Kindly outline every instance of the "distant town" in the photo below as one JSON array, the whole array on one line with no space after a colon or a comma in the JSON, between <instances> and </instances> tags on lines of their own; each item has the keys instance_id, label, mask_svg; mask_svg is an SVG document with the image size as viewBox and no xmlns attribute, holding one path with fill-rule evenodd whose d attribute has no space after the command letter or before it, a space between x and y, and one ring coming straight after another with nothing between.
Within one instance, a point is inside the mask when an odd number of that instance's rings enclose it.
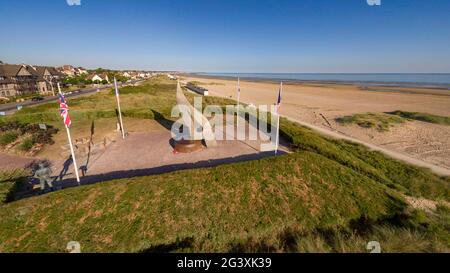
<instances>
[{"instance_id":1,"label":"distant town","mask_svg":"<svg viewBox=\"0 0 450 273\"><path fill-rule=\"evenodd\" d=\"M120 82L124 83L126 82L150 78L166 72L128 70L120 71L100 68L93 70L89 70L82 67L76 67L72 65L63 65L59 67L33 65L27 64L8 64L0 61L0 103L6 103L28 98L35 96L51 96L58 92L56 83L60 83L62 88L66 90L81 88L92 85L103 85L110 84L114 77Z\"/></svg>"}]
</instances>

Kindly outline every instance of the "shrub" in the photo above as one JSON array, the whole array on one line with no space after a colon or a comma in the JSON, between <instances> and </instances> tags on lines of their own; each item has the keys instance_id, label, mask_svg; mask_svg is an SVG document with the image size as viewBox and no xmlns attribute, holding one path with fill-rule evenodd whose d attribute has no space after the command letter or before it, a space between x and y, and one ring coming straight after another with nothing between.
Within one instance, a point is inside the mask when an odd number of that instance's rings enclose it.
<instances>
[{"instance_id":1,"label":"shrub","mask_svg":"<svg viewBox=\"0 0 450 273\"><path fill-rule=\"evenodd\" d=\"M54 134L58 133L58 129L50 125L46 125L48 130L42 130L38 124L34 124L20 123L16 121L11 122L3 123L0 126L0 132L15 130L16 131L4 133L0 138L0 145L4 146L16 140L20 136L26 134L31 135L31 141L33 145L37 143L42 144L53 144L54 142L52 138ZM28 143L22 148L26 148L30 144Z\"/></svg>"}]
</instances>

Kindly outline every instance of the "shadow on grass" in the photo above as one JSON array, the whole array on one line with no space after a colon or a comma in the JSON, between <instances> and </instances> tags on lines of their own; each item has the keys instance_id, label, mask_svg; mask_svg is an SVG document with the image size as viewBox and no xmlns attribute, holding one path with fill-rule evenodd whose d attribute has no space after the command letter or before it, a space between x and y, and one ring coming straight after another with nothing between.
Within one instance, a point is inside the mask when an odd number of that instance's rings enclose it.
<instances>
[{"instance_id":1,"label":"shadow on grass","mask_svg":"<svg viewBox=\"0 0 450 273\"><path fill-rule=\"evenodd\" d=\"M32 179L25 175L21 175L12 179L3 181L0 182L0 205L12 202L29 196L34 194L33 188L36 183L36 181Z\"/></svg>"},{"instance_id":2,"label":"shadow on grass","mask_svg":"<svg viewBox=\"0 0 450 273\"><path fill-rule=\"evenodd\" d=\"M165 253L174 252L178 250L188 249L192 248L194 240L194 238L192 237L188 237L183 239L178 239L174 242L172 243L162 244L156 245L146 249L140 251L140 253Z\"/></svg>"},{"instance_id":3,"label":"shadow on grass","mask_svg":"<svg viewBox=\"0 0 450 273\"><path fill-rule=\"evenodd\" d=\"M174 121L167 119L166 119L164 115L152 109L150 110L152 111L155 121L156 121L161 125L168 130L171 130L174 123Z\"/></svg>"}]
</instances>

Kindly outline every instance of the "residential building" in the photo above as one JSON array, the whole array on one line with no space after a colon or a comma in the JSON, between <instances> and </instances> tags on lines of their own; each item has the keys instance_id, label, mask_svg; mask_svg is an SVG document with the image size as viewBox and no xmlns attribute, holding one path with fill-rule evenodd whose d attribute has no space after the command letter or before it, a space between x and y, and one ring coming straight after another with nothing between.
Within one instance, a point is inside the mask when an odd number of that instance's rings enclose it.
<instances>
[{"instance_id":1,"label":"residential building","mask_svg":"<svg viewBox=\"0 0 450 273\"><path fill-rule=\"evenodd\" d=\"M77 67L79 68L75 68L75 71L76 75L83 75L88 74L88 73L87 69L86 69L82 67Z\"/></svg>"},{"instance_id":2,"label":"residential building","mask_svg":"<svg viewBox=\"0 0 450 273\"><path fill-rule=\"evenodd\" d=\"M39 75L36 70L32 66L26 65L20 65L0 64L0 96L3 97L16 96L29 94L36 93L47 93L48 91L46 82L44 78Z\"/></svg>"},{"instance_id":3,"label":"residential building","mask_svg":"<svg viewBox=\"0 0 450 273\"><path fill-rule=\"evenodd\" d=\"M63 66L58 68L59 71L64 74L70 77L75 76L76 74L76 69L71 65L63 65Z\"/></svg>"},{"instance_id":4,"label":"residential building","mask_svg":"<svg viewBox=\"0 0 450 273\"><path fill-rule=\"evenodd\" d=\"M46 83L48 92L55 93L55 89L57 85L57 83L61 81L64 77L64 75L55 68L53 67L40 66L36 66L32 68L34 68L38 75L40 77L44 79Z\"/></svg>"},{"instance_id":5,"label":"residential building","mask_svg":"<svg viewBox=\"0 0 450 273\"><path fill-rule=\"evenodd\" d=\"M87 77L87 80L91 80L93 82L100 82L105 81L109 83L109 78L107 74L108 73L93 73Z\"/></svg>"}]
</instances>

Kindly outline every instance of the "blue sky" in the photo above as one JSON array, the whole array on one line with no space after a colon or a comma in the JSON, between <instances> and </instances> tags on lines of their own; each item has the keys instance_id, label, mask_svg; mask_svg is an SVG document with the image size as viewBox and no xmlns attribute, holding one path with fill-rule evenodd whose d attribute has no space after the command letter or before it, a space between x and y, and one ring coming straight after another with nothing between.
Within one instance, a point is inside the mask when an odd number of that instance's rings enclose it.
<instances>
[{"instance_id":1,"label":"blue sky","mask_svg":"<svg viewBox=\"0 0 450 273\"><path fill-rule=\"evenodd\" d=\"M450 72L450 0L381 0L381 6L370 6L363 0L181 0L81 0L81 6L68 6L65 0L0 0L0 17L2 21L2 32L0 46L0 60L10 63L26 63L52 65L71 64L90 68L103 67L118 69L139 69L220 72L352 72L358 73L371 72Z\"/></svg>"}]
</instances>

